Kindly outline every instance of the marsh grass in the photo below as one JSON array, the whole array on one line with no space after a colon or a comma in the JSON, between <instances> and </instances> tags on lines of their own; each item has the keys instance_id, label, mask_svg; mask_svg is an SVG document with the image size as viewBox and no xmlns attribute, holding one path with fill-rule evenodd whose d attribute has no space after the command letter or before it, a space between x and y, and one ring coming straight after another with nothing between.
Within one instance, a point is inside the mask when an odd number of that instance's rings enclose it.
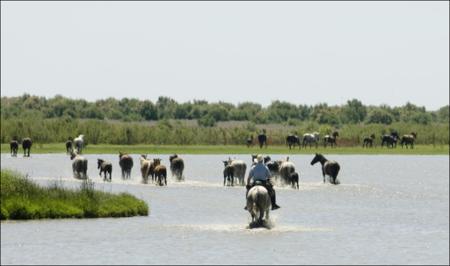
<instances>
[{"instance_id":1,"label":"marsh grass","mask_svg":"<svg viewBox=\"0 0 450 266\"><path fill-rule=\"evenodd\" d=\"M133 216L144 216L148 215L149 209L147 204L142 200L138 199L132 195L127 193L113 194L95 190L93 182L89 180L83 181L80 189L76 190L70 189L63 187L61 182L53 182L47 187L42 187L36 184L27 178L15 172L7 170L1 170L1 212L0 216L1 220L10 219L74 218L126 217Z\"/></svg>"},{"instance_id":2,"label":"marsh grass","mask_svg":"<svg viewBox=\"0 0 450 266\"><path fill-rule=\"evenodd\" d=\"M152 145L148 144L132 145L96 144L90 144L83 151L84 154L118 154L120 150L133 154L171 154L175 153L180 154L253 154L257 153L272 154L312 154L316 152L327 154L393 154L416 155L445 155L449 154L449 145L445 144L433 145L425 145L421 144L415 145L415 149L409 149L398 147L394 149L389 149L378 145L372 148L363 148L360 146L339 146L336 148L324 148L322 144L317 148L296 148L291 150L285 145L270 145L266 148L260 149L257 145L248 148L244 145ZM65 143L49 143L44 144L40 147L33 148L31 153L39 154L52 153L65 153ZM1 144L1 153L9 153L9 144Z\"/></svg>"}]
</instances>

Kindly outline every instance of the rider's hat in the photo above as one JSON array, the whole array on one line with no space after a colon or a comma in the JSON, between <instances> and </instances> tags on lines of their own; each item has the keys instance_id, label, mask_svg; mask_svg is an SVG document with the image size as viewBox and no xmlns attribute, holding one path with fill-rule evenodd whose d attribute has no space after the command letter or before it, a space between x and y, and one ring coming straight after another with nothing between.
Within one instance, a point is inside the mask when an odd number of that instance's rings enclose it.
<instances>
[{"instance_id":1,"label":"rider's hat","mask_svg":"<svg viewBox=\"0 0 450 266\"><path fill-rule=\"evenodd\" d=\"M258 163L263 161L263 156L261 154L257 155L257 159L256 157Z\"/></svg>"}]
</instances>

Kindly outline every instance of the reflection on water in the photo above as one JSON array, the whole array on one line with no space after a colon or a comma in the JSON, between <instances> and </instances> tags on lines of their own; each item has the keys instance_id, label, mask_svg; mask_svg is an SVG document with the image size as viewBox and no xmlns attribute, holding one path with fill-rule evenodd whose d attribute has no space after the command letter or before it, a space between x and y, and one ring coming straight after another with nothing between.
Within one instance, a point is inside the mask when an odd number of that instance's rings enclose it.
<instances>
[{"instance_id":1,"label":"reflection on water","mask_svg":"<svg viewBox=\"0 0 450 266\"><path fill-rule=\"evenodd\" d=\"M243 208L245 204L244 187L223 187L222 162L229 155L180 155L185 161L185 182L177 182L169 177L167 188L142 183L139 174L139 155L133 155L135 164L131 180L121 180L117 155L86 155L89 161L88 174L95 183L97 189L110 192L129 192L148 202L151 209L149 217L90 219L74 219L27 221L10 221L1 223L1 264L215 264L442 264L447 264L449 259L449 173L449 156L395 156L329 155L330 159L338 160L342 167L339 177L341 184L337 186L322 183L320 166L309 166L312 155L291 155L290 160L294 162L300 175L300 189L296 190L286 187L277 187L277 200L282 208L271 213L272 229L246 229L251 218ZM7 154L1 154L2 168L15 169L28 175L39 183L45 185L57 182L69 187L78 187L81 181L72 179L71 162L65 154L34 155L30 158L12 158ZM111 183L105 182L97 175L96 158L103 158L113 163L113 179ZM232 156L250 163L250 155ZM167 166L168 155L159 155ZM270 155L274 160L282 156Z\"/></svg>"}]
</instances>

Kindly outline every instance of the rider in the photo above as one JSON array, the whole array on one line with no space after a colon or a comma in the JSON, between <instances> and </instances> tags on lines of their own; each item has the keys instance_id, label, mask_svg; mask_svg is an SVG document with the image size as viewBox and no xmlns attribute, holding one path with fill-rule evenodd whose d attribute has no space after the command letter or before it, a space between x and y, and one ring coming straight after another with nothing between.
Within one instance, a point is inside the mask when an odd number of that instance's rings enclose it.
<instances>
[{"instance_id":1,"label":"rider","mask_svg":"<svg viewBox=\"0 0 450 266\"><path fill-rule=\"evenodd\" d=\"M256 158L257 163L253 165L248 175L246 189L247 187L246 197L250 188L254 186L255 181L261 181L262 185L267 189L271 198L272 211L277 209L281 207L276 204L275 192L272 184L270 181L270 172L266 165L263 162L263 156L259 154ZM250 184L250 179L252 179L252 181ZM243 208L247 210L247 207Z\"/></svg>"}]
</instances>

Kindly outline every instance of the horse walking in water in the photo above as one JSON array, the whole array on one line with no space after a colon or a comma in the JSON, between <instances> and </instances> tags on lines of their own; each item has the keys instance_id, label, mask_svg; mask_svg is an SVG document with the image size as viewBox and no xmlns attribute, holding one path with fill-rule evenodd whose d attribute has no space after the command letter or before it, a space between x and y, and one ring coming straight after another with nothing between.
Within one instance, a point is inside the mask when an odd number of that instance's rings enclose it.
<instances>
[{"instance_id":1,"label":"horse walking in water","mask_svg":"<svg viewBox=\"0 0 450 266\"><path fill-rule=\"evenodd\" d=\"M104 175L104 179L102 180L111 182L112 178L112 164L109 162L105 161L102 159L98 159L98 169L100 169L100 170L99 174L101 178L102 172ZM109 175L109 178L107 178L107 175Z\"/></svg>"},{"instance_id":2,"label":"horse walking in water","mask_svg":"<svg viewBox=\"0 0 450 266\"><path fill-rule=\"evenodd\" d=\"M251 188L248 192L246 199L247 199L247 209L251 215L252 221L249 228L262 226L264 223L269 221L269 212L271 208L271 200L268 191L264 186L260 185L256 185Z\"/></svg>"},{"instance_id":3,"label":"horse walking in water","mask_svg":"<svg viewBox=\"0 0 450 266\"><path fill-rule=\"evenodd\" d=\"M334 184L336 185L340 183L337 179L337 175L338 175L340 169L340 165L335 161L330 161L326 159L323 155L319 154L316 153L315 156L311 162L311 166L318 162L320 162L322 166L323 181L325 184L325 175L327 175L331 177L330 183Z\"/></svg>"},{"instance_id":4,"label":"horse walking in water","mask_svg":"<svg viewBox=\"0 0 450 266\"><path fill-rule=\"evenodd\" d=\"M22 140L22 146L24 153L24 157L30 157L30 152L32 144L32 140L31 139L27 137Z\"/></svg>"},{"instance_id":5,"label":"horse walking in water","mask_svg":"<svg viewBox=\"0 0 450 266\"><path fill-rule=\"evenodd\" d=\"M69 139L65 142L66 152L68 154L70 154L73 150L73 143L72 138L67 138Z\"/></svg>"},{"instance_id":6,"label":"horse walking in water","mask_svg":"<svg viewBox=\"0 0 450 266\"><path fill-rule=\"evenodd\" d=\"M265 133L260 134L258 136L258 140L260 148L262 148L264 145L266 149L267 147L267 137Z\"/></svg>"},{"instance_id":7,"label":"horse walking in water","mask_svg":"<svg viewBox=\"0 0 450 266\"><path fill-rule=\"evenodd\" d=\"M403 149L404 144L405 145L407 149L409 144L411 148L414 148L414 142L417 137L417 133L413 132L412 132L408 135L403 135L401 139L401 144Z\"/></svg>"},{"instance_id":8,"label":"horse walking in water","mask_svg":"<svg viewBox=\"0 0 450 266\"><path fill-rule=\"evenodd\" d=\"M375 134L371 134L369 137L365 137L363 140L363 148L366 147L371 147L373 146L373 142L375 139Z\"/></svg>"},{"instance_id":9,"label":"horse walking in water","mask_svg":"<svg viewBox=\"0 0 450 266\"><path fill-rule=\"evenodd\" d=\"M184 162L182 158L178 157L177 153L169 157L170 164L170 168L172 175L176 177L177 181L183 180L184 178L183 179Z\"/></svg>"},{"instance_id":10,"label":"horse walking in water","mask_svg":"<svg viewBox=\"0 0 450 266\"><path fill-rule=\"evenodd\" d=\"M122 178L125 179L130 179L131 175L131 170L133 166L133 160L131 156L125 153L119 152L119 164L121 168L122 174Z\"/></svg>"},{"instance_id":11,"label":"horse walking in water","mask_svg":"<svg viewBox=\"0 0 450 266\"><path fill-rule=\"evenodd\" d=\"M296 135L288 135L286 138L286 143L289 147L290 150L292 145L295 149L295 145L299 145L298 146L300 150L301 145L300 142L300 138Z\"/></svg>"},{"instance_id":12,"label":"horse walking in water","mask_svg":"<svg viewBox=\"0 0 450 266\"><path fill-rule=\"evenodd\" d=\"M17 155L19 147L19 142L15 139L14 139L10 141L10 152L12 157L17 157Z\"/></svg>"},{"instance_id":13,"label":"horse walking in water","mask_svg":"<svg viewBox=\"0 0 450 266\"><path fill-rule=\"evenodd\" d=\"M304 149L308 143L311 149L311 144L314 143L317 149L318 146L320 134L317 132L313 132L315 133L305 133L303 136L303 143L302 145Z\"/></svg>"},{"instance_id":14,"label":"horse walking in water","mask_svg":"<svg viewBox=\"0 0 450 266\"><path fill-rule=\"evenodd\" d=\"M83 157L75 152L72 152L70 155L70 159L73 160L72 166L74 177L74 178L81 179L87 179L87 170L88 164L87 159Z\"/></svg>"},{"instance_id":15,"label":"horse walking in water","mask_svg":"<svg viewBox=\"0 0 450 266\"><path fill-rule=\"evenodd\" d=\"M339 135L340 134L336 131L335 131L330 135L325 135L324 138L324 147L326 148L329 143L331 146L332 147L337 147L336 140Z\"/></svg>"},{"instance_id":16,"label":"horse walking in water","mask_svg":"<svg viewBox=\"0 0 450 266\"><path fill-rule=\"evenodd\" d=\"M82 153L82 149L84 148L84 136L85 135L81 134L76 138L75 138L73 142L75 146L76 150L77 148L77 153L80 154Z\"/></svg>"}]
</instances>

